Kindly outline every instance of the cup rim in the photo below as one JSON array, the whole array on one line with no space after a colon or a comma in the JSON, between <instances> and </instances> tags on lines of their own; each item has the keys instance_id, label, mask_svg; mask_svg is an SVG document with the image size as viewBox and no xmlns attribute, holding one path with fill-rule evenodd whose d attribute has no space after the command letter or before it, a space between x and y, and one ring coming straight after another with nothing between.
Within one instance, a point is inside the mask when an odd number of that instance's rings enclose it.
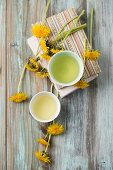
<instances>
[{"instance_id":1,"label":"cup rim","mask_svg":"<svg viewBox=\"0 0 113 170\"><path fill-rule=\"evenodd\" d=\"M56 118L57 118L60 113L61 107L61 105L59 99L56 97L58 96L56 96L51 92L46 91L42 91L38 93L33 96L30 101L29 106L29 111L32 116L36 121L44 123L47 123L52 121ZM57 104L57 110L53 117L50 119L46 120L42 120L36 117L32 112L31 108L31 104L35 97L37 96L44 95L42 94L46 94L53 97L55 100Z\"/></svg>"},{"instance_id":2,"label":"cup rim","mask_svg":"<svg viewBox=\"0 0 113 170\"><path fill-rule=\"evenodd\" d=\"M52 81L53 82L56 84L63 86L69 86L73 85L78 82L81 78L83 74L84 70L84 66L82 58L76 53L72 51L66 50L64 51L62 51L57 53L52 56L49 62L48 67L48 71L50 78ZM76 79L71 82L67 83L62 83L56 80L51 73L50 69L52 61L56 58L54 57L56 57L60 54L62 53L69 53L73 55L72 57L76 59L78 63L80 68L80 72Z\"/></svg>"}]
</instances>

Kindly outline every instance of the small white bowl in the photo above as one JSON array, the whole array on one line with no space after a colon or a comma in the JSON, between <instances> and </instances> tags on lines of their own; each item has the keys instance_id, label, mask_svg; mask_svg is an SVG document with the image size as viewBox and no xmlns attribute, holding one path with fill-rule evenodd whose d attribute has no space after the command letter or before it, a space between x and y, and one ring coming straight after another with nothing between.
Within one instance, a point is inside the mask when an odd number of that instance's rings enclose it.
<instances>
[{"instance_id":1,"label":"small white bowl","mask_svg":"<svg viewBox=\"0 0 113 170\"><path fill-rule=\"evenodd\" d=\"M53 55L49 62L48 66L48 70L50 78L54 83L62 86L70 86L78 82L81 78L83 74L84 70L84 66L83 61L79 56L79 55L74 52L70 51L61 51L63 52L58 52L58 53ZM56 57L61 56L62 55L67 55L72 57L76 59L75 60L78 62L79 68L79 73L75 80L71 82L67 83L62 83L56 80L53 76L51 72L51 64L55 61Z\"/></svg>"},{"instance_id":2,"label":"small white bowl","mask_svg":"<svg viewBox=\"0 0 113 170\"><path fill-rule=\"evenodd\" d=\"M53 93L45 91L41 91L43 92L40 92L33 96L30 102L29 106L29 110L31 114L34 119L40 122L44 122L44 123L53 121L59 114L60 113L61 105L59 100ZM51 119L46 120L42 120L35 116L35 115L32 111L32 104L34 100L37 96L42 96L43 95L48 95L52 97L53 99L54 100L55 100L57 107L56 113L55 113Z\"/></svg>"}]
</instances>

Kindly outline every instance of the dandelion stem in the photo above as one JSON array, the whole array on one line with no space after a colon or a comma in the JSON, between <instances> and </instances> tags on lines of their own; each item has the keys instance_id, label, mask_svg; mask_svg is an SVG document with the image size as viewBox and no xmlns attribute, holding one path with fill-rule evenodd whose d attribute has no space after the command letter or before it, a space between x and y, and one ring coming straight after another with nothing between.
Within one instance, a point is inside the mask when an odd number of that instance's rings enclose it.
<instances>
[{"instance_id":1,"label":"dandelion stem","mask_svg":"<svg viewBox=\"0 0 113 170\"><path fill-rule=\"evenodd\" d=\"M85 10L82 10L82 11L79 15L75 21L75 24L77 24L77 23L81 17L82 16L85 14Z\"/></svg>"},{"instance_id":2,"label":"dandelion stem","mask_svg":"<svg viewBox=\"0 0 113 170\"><path fill-rule=\"evenodd\" d=\"M26 64L28 63L26 63L23 69L19 80L18 88L17 92L18 90L18 94L20 92L22 83L22 80L24 76L26 68Z\"/></svg>"},{"instance_id":3,"label":"dandelion stem","mask_svg":"<svg viewBox=\"0 0 113 170\"><path fill-rule=\"evenodd\" d=\"M43 21L44 24L45 22L47 13L49 6L51 2L51 0L48 0L47 4L44 11L44 16L42 21Z\"/></svg>"},{"instance_id":4,"label":"dandelion stem","mask_svg":"<svg viewBox=\"0 0 113 170\"><path fill-rule=\"evenodd\" d=\"M51 136L51 134L49 134L48 141L48 143L45 149L45 151L46 153L50 142Z\"/></svg>"},{"instance_id":5,"label":"dandelion stem","mask_svg":"<svg viewBox=\"0 0 113 170\"><path fill-rule=\"evenodd\" d=\"M43 67L42 67L41 72L48 71Z\"/></svg>"},{"instance_id":6,"label":"dandelion stem","mask_svg":"<svg viewBox=\"0 0 113 170\"><path fill-rule=\"evenodd\" d=\"M56 91L56 97L60 96L59 95L59 93L57 89Z\"/></svg>"},{"instance_id":7,"label":"dandelion stem","mask_svg":"<svg viewBox=\"0 0 113 170\"><path fill-rule=\"evenodd\" d=\"M85 37L84 42L84 51L86 51L87 47L87 41Z\"/></svg>"},{"instance_id":8,"label":"dandelion stem","mask_svg":"<svg viewBox=\"0 0 113 170\"><path fill-rule=\"evenodd\" d=\"M73 28L70 30L65 31L59 35L59 36L54 39L56 40L51 41L51 44L55 44L56 42L61 40L63 38L68 34L70 35L71 34L85 28L87 26L86 23L84 24L79 26L75 28Z\"/></svg>"},{"instance_id":9,"label":"dandelion stem","mask_svg":"<svg viewBox=\"0 0 113 170\"><path fill-rule=\"evenodd\" d=\"M81 16L85 14L85 10L82 10L82 11L79 16L77 16L72 19L65 24L64 25L58 33L57 35L59 35L69 23L75 20L76 24L77 23Z\"/></svg>"},{"instance_id":10,"label":"dandelion stem","mask_svg":"<svg viewBox=\"0 0 113 170\"><path fill-rule=\"evenodd\" d=\"M50 92L54 93L53 92L54 83L51 83ZM56 95L57 98L59 94L59 93L56 89L55 92L56 91L55 95Z\"/></svg>"},{"instance_id":11,"label":"dandelion stem","mask_svg":"<svg viewBox=\"0 0 113 170\"><path fill-rule=\"evenodd\" d=\"M92 33L93 29L92 31L93 27L93 19L94 9L92 7L90 14L90 40L91 50L92 48Z\"/></svg>"},{"instance_id":12,"label":"dandelion stem","mask_svg":"<svg viewBox=\"0 0 113 170\"><path fill-rule=\"evenodd\" d=\"M68 24L78 18L78 16L75 17L69 21L65 24L64 25L57 34L58 35L61 33Z\"/></svg>"},{"instance_id":13,"label":"dandelion stem","mask_svg":"<svg viewBox=\"0 0 113 170\"><path fill-rule=\"evenodd\" d=\"M84 42L84 54L87 48L87 39L85 37ZM83 54L83 58L85 64L85 56Z\"/></svg>"},{"instance_id":14,"label":"dandelion stem","mask_svg":"<svg viewBox=\"0 0 113 170\"><path fill-rule=\"evenodd\" d=\"M82 15L84 15L85 11L84 9L76 19L74 24L78 24L77 23ZM69 30L69 31L65 37L63 38L62 43L63 45L64 42L71 33L71 30Z\"/></svg>"},{"instance_id":15,"label":"dandelion stem","mask_svg":"<svg viewBox=\"0 0 113 170\"><path fill-rule=\"evenodd\" d=\"M47 138L48 134L49 133L47 133L44 138L45 140Z\"/></svg>"},{"instance_id":16,"label":"dandelion stem","mask_svg":"<svg viewBox=\"0 0 113 170\"><path fill-rule=\"evenodd\" d=\"M55 84L51 83L50 90L50 92L53 92L53 89L54 85Z\"/></svg>"}]
</instances>

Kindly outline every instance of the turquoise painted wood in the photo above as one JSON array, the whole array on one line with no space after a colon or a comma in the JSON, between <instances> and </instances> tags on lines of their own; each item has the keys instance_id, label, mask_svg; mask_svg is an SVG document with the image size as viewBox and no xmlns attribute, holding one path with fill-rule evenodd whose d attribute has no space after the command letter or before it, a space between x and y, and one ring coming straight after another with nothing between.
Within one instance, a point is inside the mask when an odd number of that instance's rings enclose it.
<instances>
[{"instance_id":1,"label":"turquoise painted wood","mask_svg":"<svg viewBox=\"0 0 113 170\"><path fill-rule=\"evenodd\" d=\"M113 0L104 0L52 0L47 16L49 16L57 13L67 8L75 7L79 11L85 7L87 16L89 16L89 12L92 6L95 10L95 15L93 37L94 48L98 49L102 52L102 56L99 61L102 71L99 77L91 83L90 87L82 91L79 90L65 98L61 100L62 107L61 114L57 121L65 125L65 132L63 135L52 138L52 144L49 152L53 159L52 165L48 166L42 165L35 159L34 152L41 147L37 144L36 139L42 135L42 130L45 125L37 123L30 115L28 109L29 101L22 104L9 103L8 97L16 91L20 74L25 63L28 57L32 55L30 50L26 43L26 39L31 35L31 24L42 19L46 2L45 0L0 0L0 24L1 22L0 31L0 170L77 170L113 170L113 91L113 16ZM50 86L50 82L45 80L40 80L31 73L27 72L23 84L23 90L31 96L40 91L45 90L49 90Z\"/></svg>"}]
</instances>

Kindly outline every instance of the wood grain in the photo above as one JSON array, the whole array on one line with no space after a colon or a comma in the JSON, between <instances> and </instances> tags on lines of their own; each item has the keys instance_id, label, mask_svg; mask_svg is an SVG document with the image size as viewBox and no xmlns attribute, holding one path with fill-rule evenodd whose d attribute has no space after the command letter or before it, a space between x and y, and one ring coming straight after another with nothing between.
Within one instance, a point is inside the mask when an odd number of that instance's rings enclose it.
<instances>
[{"instance_id":1,"label":"wood grain","mask_svg":"<svg viewBox=\"0 0 113 170\"><path fill-rule=\"evenodd\" d=\"M96 82L97 87L96 90L95 95L96 93L95 103L96 107L95 108L95 133L94 137L95 145L93 148L94 150L94 154L92 158L92 167L94 170L96 166L97 169L102 169L109 170L113 169L113 160L112 162L113 154L113 122L112 124L113 116L113 98L112 93L113 85L113 57L112 59L113 53L113 49L112 51L113 45L113 30L111 29L113 26L113 16L112 12L113 6L113 1L107 1L107 2L103 0L97 2L88 0L87 5L87 12L89 13L90 8L93 6L95 9L95 15L94 34L93 32L94 38L94 47L99 49L102 53L102 56L99 62L102 69L102 73L101 74ZM90 153L92 153L92 150L90 150Z\"/></svg>"},{"instance_id":2,"label":"wood grain","mask_svg":"<svg viewBox=\"0 0 113 170\"><path fill-rule=\"evenodd\" d=\"M18 46L11 46L7 48L8 53L7 57L8 63L8 82L9 86L7 86L8 90L8 96L16 92L19 78L23 67L27 59L31 55L27 47L26 40L31 33L31 24L37 21L37 19L41 19L43 13L43 9L45 5L44 1L39 2L37 1L26 1L20 0L17 4L17 1L10 0L7 11L7 43L16 43ZM8 101L7 124L7 169L9 170L16 169L20 169L25 170L38 168L38 162L34 156L34 152L37 148L36 138L40 135L41 131L38 131L38 123L32 119L32 118L29 114L28 106L29 102L22 104L17 105ZM22 90L31 96L32 96L39 91L43 90L47 83L38 79L31 73L27 72L24 81ZM28 85L29 82L29 87Z\"/></svg>"},{"instance_id":3,"label":"wood grain","mask_svg":"<svg viewBox=\"0 0 113 170\"><path fill-rule=\"evenodd\" d=\"M5 0L1 0L0 3L0 24L1 22L0 31L0 170L5 170L6 168L6 151L6 138L7 140L6 133L6 123L7 115L6 117L7 101L6 96L7 90L6 86L7 82L6 65L7 67L6 53L7 55L6 46L6 7L6 2Z\"/></svg>"},{"instance_id":4,"label":"wood grain","mask_svg":"<svg viewBox=\"0 0 113 170\"><path fill-rule=\"evenodd\" d=\"M61 113L57 120L58 121L65 125L65 134L55 137L53 137L51 147L49 152L53 159L52 166L43 166L35 159L34 152L41 147L37 144L36 139L42 135L40 124L33 119L29 113L28 109L29 101L22 104L18 104L10 103L8 99L9 96L16 92L19 78L23 67L28 57L32 55L30 50L26 43L26 39L31 36L31 24L42 19L46 2L46 0L0 0L0 23L2 23L0 29L0 96L2 100L0 100L0 170L37 170L41 169L48 170L112 170L113 168L113 94L112 96L113 88L113 20L113 0L76 0L78 1L72 0L69 1L65 0L53 0L51 4L47 15L50 16L68 8L74 7L79 11L84 8L86 9L87 16L89 16L89 12L92 6L95 10L95 15L93 37L94 48L98 49L102 52L102 56L99 62L102 69L102 72L98 79L97 79L91 83L90 87L84 90L79 90L72 94L61 100L62 108ZM34 76L32 73L26 72L22 90L27 93L31 97L36 93L43 90L49 90L50 84L48 80L41 80Z\"/></svg>"}]
</instances>

